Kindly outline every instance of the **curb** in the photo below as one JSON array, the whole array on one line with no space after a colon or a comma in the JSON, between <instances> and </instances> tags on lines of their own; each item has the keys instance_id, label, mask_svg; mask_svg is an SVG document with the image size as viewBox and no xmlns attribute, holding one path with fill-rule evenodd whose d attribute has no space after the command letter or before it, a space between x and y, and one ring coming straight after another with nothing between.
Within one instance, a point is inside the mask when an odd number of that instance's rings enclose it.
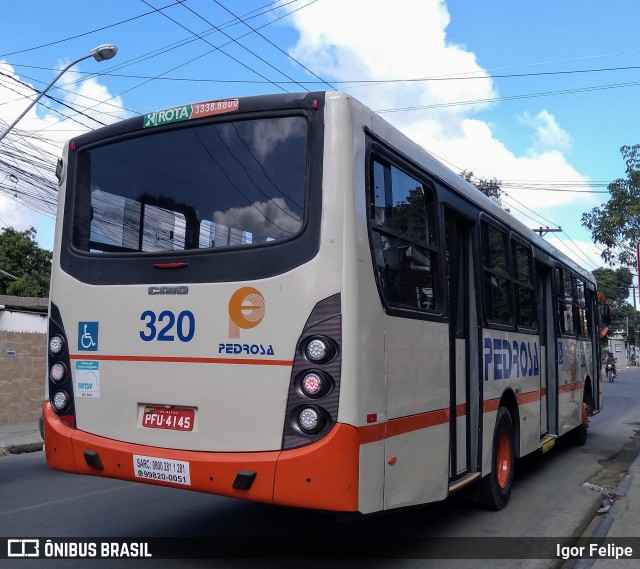
<instances>
[{"instance_id":1,"label":"curb","mask_svg":"<svg viewBox=\"0 0 640 569\"><path fill-rule=\"evenodd\" d=\"M604 541L615 522L620 509L618 499L626 496L631 489L635 477L640 475L640 454L630 465L627 474L621 482L615 487L615 495L616 499L611 508L601 519L593 531L590 537L598 541ZM589 569L595 566L601 560L598 558L593 558L589 559L578 559L572 567L575 569Z\"/></svg>"},{"instance_id":2,"label":"curb","mask_svg":"<svg viewBox=\"0 0 640 569\"><path fill-rule=\"evenodd\" d=\"M34 443L27 443L23 444L9 445L5 447L8 452L8 454L13 455L36 452L43 450L44 443L40 442Z\"/></svg>"},{"instance_id":3,"label":"curb","mask_svg":"<svg viewBox=\"0 0 640 569\"><path fill-rule=\"evenodd\" d=\"M37 452L43 450L44 444L43 442L32 442L28 443L13 444L7 445L0 444L0 457L5 456L15 455L27 453Z\"/></svg>"}]
</instances>

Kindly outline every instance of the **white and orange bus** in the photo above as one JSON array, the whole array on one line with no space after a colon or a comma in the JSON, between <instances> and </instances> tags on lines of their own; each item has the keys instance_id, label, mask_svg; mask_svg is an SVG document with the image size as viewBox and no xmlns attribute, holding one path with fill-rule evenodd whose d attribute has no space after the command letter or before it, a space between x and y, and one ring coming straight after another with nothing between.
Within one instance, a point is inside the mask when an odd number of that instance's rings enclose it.
<instances>
[{"instance_id":1,"label":"white and orange bus","mask_svg":"<svg viewBox=\"0 0 640 569\"><path fill-rule=\"evenodd\" d=\"M71 139L59 164L60 191L50 300L47 384L44 412L46 458L53 469L175 487L268 503L332 511L369 513L441 500L456 491L475 484L482 503L497 510L507 505L516 458L549 447L565 433L583 445L590 415L601 409L598 303L594 278L362 104L339 92L320 92L227 99L164 109Z\"/></svg>"}]
</instances>

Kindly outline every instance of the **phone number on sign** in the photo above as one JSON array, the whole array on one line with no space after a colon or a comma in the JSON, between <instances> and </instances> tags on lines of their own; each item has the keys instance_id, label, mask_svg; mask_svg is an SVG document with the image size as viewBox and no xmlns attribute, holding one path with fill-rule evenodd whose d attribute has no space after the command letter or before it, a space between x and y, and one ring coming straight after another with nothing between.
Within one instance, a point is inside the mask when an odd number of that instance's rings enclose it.
<instances>
[{"instance_id":1,"label":"phone number on sign","mask_svg":"<svg viewBox=\"0 0 640 569\"><path fill-rule=\"evenodd\" d=\"M136 455L133 458L134 473L137 478L168 482L185 485L190 485L190 472L189 463L185 461L181 461Z\"/></svg>"},{"instance_id":2,"label":"phone number on sign","mask_svg":"<svg viewBox=\"0 0 640 569\"><path fill-rule=\"evenodd\" d=\"M233 111L237 110L239 107L239 99L230 99L232 100L215 101L204 103L199 103L193 104L193 118L195 118L199 115L205 115L215 113Z\"/></svg>"},{"instance_id":3,"label":"phone number on sign","mask_svg":"<svg viewBox=\"0 0 640 569\"><path fill-rule=\"evenodd\" d=\"M161 473L150 471L139 471L138 476L151 479L171 482L184 484L188 484L187 477L178 475Z\"/></svg>"}]
</instances>

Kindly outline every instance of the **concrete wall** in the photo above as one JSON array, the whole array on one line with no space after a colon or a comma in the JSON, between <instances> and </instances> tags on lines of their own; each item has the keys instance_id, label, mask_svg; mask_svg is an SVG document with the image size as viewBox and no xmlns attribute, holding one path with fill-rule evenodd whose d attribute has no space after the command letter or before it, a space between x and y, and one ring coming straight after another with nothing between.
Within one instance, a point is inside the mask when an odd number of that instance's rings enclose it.
<instances>
[{"instance_id":1,"label":"concrete wall","mask_svg":"<svg viewBox=\"0 0 640 569\"><path fill-rule=\"evenodd\" d=\"M45 333L12 332L0 331L0 424L18 423L35 421L40 417L42 403L44 399L46 366L46 341L47 337Z\"/></svg>"}]
</instances>

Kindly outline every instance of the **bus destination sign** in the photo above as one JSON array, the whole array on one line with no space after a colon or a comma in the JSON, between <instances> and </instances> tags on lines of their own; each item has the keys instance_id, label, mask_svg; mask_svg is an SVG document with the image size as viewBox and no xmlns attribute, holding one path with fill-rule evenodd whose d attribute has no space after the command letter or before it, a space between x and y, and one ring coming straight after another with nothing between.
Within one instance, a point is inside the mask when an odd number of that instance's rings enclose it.
<instances>
[{"instance_id":1,"label":"bus destination sign","mask_svg":"<svg viewBox=\"0 0 640 569\"><path fill-rule=\"evenodd\" d=\"M147 128L159 126L172 123L196 119L214 115L237 111L239 108L239 98L230 99L197 103L165 109L146 114L143 118L143 128Z\"/></svg>"}]
</instances>

